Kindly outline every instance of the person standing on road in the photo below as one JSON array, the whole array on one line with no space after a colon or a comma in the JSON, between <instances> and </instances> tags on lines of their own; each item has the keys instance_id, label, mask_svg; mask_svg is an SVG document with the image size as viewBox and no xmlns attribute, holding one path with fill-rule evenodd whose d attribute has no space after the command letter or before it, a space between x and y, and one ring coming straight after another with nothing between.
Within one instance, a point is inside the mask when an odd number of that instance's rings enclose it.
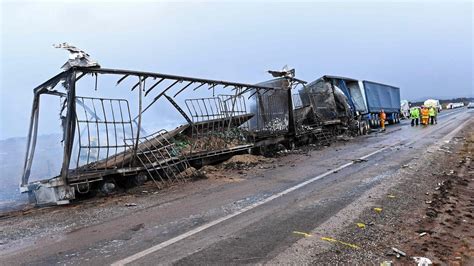
<instances>
[{"instance_id":1,"label":"person standing on road","mask_svg":"<svg viewBox=\"0 0 474 266\"><path fill-rule=\"evenodd\" d=\"M411 126L417 126L419 125L420 111L418 108L419 107L412 107L410 110Z\"/></svg>"},{"instance_id":2,"label":"person standing on road","mask_svg":"<svg viewBox=\"0 0 474 266\"><path fill-rule=\"evenodd\" d=\"M431 106L429 109L429 114L430 124L432 125L436 123L437 125L437 111L435 107Z\"/></svg>"},{"instance_id":3,"label":"person standing on road","mask_svg":"<svg viewBox=\"0 0 474 266\"><path fill-rule=\"evenodd\" d=\"M423 106L422 107L421 111L422 125L426 126L427 124L428 126L429 112L429 111L427 107Z\"/></svg>"},{"instance_id":4,"label":"person standing on road","mask_svg":"<svg viewBox=\"0 0 474 266\"><path fill-rule=\"evenodd\" d=\"M379 114L381 129L383 131L385 131L385 125L386 115L383 109L382 109Z\"/></svg>"}]
</instances>

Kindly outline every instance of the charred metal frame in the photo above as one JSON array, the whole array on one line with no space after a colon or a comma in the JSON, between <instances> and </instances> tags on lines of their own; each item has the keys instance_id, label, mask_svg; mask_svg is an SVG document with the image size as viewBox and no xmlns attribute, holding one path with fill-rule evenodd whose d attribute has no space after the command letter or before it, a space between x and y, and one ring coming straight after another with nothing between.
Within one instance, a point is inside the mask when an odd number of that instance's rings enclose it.
<instances>
[{"instance_id":1,"label":"charred metal frame","mask_svg":"<svg viewBox=\"0 0 474 266\"><path fill-rule=\"evenodd\" d=\"M217 80L205 79L149 72L114 69L79 67L73 67L61 73L60 73L34 89L34 96L30 121L26 153L24 163L24 167L21 184L21 188L27 188L38 135L39 109L41 95L47 94L65 97L65 102L66 114L63 120L63 131L64 135L63 140L64 150L62 166L58 178L60 185L68 185L68 177L71 173L70 168L75 137L76 126L78 125L76 105L78 99L84 99L84 97L76 97L76 82L86 75L91 75L96 77L95 85L97 90L97 81L98 75L116 75L121 77L117 80L117 85L129 77L138 77L138 82L130 89L132 91L138 88L138 116L131 120L137 123L137 127L133 135L133 143L130 148L133 149L133 156L132 161L136 160L139 153L144 151L139 151L139 146L142 141L148 137L141 137L141 126L143 113L147 110L158 100L163 96L167 98L189 122L190 120L186 115L172 99L167 93L180 84L185 84L174 94L173 98L177 96L187 89L195 91L202 87L208 87L209 90L214 90L218 86L231 89L237 95L241 95L246 92L253 90L257 92L273 90L277 90L278 88ZM143 98L147 96L161 84L165 79L173 82L168 86L159 90L158 95L154 97L150 104L143 106ZM290 132L294 132L294 119L291 111L290 114ZM61 82L65 89L66 93L59 92L54 88ZM97 127L98 121L79 121L79 123L86 123L88 127L90 123L95 123ZM150 87L146 87L145 80L155 80ZM82 146L90 150L95 147L90 145ZM101 99L103 108L103 101L113 100L111 99ZM292 102L290 97L289 105L292 109ZM107 128L108 121L103 121L99 123L105 123ZM288 89L288 94L291 96L291 89ZM160 147L153 147L156 151ZM118 123L112 123L114 127ZM118 148L118 144L113 147ZM123 118L121 123L124 123Z\"/></svg>"}]
</instances>

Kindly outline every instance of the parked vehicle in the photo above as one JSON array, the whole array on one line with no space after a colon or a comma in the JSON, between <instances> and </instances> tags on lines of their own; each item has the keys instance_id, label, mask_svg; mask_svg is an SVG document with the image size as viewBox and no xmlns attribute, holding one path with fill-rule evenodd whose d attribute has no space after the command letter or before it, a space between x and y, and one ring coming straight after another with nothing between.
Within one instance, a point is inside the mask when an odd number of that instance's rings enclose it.
<instances>
[{"instance_id":1,"label":"parked vehicle","mask_svg":"<svg viewBox=\"0 0 474 266\"><path fill-rule=\"evenodd\" d=\"M424 106L430 107L434 107L438 109L436 110L439 112L441 112L442 108L441 104L440 104L439 100L431 99L429 99L424 102Z\"/></svg>"},{"instance_id":2,"label":"parked vehicle","mask_svg":"<svg viewBox=\"0 0 474 266\"><path fill-rule=\"evenodd\" d=\"M455 103L451 103L447 104L447 109L452 109L464 107L464 103L462 102L459 102Z\"/></svg>"},{"instance_id":3,"label":"parked vehicle","mask_svg":"<svg viewBox=\"0 0 474 266\"><path fill-rule=\"evenodd\" d=\"M470 102L467 106L468 109L474 108L474 102Z\"/></svg>"},{"instance_id":4,"label":"parked vehicle","mask_svg":"<svg viewBox=\"0 0 474 266\"><path fill-rule=\"evenodd\" d=\"M401 117L405 119L409 118L410 113L410 109L409 102L406 100L401 100L400 105L400 113Z\"/></svg>"},{"instance_id":5,"label":"parked vehicle","mask_svg":"<svg viewBox=\"0 0 474 266\"><path fill-rule=\"evenodd\" d=\"M400 123L400 89L396 87L379 83L368 81L362 81L361 84L362 84L361 89L366 99L366 103L368 112L365 116L370 122L371 127L376 127L380 126L379 114L382 109L386 114L387 120L389 124Z\"/></svg>"}]
</instances>

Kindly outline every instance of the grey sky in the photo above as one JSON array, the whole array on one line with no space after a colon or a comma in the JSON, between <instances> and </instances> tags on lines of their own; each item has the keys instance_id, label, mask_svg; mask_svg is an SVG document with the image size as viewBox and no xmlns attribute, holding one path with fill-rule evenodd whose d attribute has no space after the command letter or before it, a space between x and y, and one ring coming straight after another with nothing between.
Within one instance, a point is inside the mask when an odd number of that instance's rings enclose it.
<instances>
[{"instance_id":1,"label":"grey sky","mask_svg":"<svg viewBox=\"0 0 474 266\"><path fill-rule=\"evenodd\" d=\"M310 81L324 74L333 74L375 81L400 86L403 98L411 100L432 97L474 96L473 81L473 5L470 1L453 3L409 2L373 3L369 2L307 3L255 3L251 2L233 3L202 2L184 3L158 2L117 2L90 2L69 4L58 2L34 3L1 2L1 74L0 139L26 135L34 87L59 72L59 68L68 58L64 51L51 48L52 44L66 41L85 50L104 67L132 69L253 83L269 78L264 70L281 68L285 64L295 67L299 78Z\"/></svg>"}]
</instances>

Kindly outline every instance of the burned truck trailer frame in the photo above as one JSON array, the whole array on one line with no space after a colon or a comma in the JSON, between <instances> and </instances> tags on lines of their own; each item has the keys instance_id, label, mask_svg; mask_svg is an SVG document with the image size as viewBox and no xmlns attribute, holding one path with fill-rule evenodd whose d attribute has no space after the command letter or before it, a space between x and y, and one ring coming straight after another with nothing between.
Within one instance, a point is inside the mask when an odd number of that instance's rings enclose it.
<instances>
[{"instance_id":1,"label":"burned truck trailer frame","mask_svg":"<svg viewBox=\"0 0 474 266\"><path fill-rule=\"evenodd\" d=\"M247 150L253 146L251 130L257 132L265 126L261 121L257 121L252 130L249 126L250 120L254 119L254 114L249 113L244 96L251 94L248 98L256 99L254 95L265 95L272 91L280 91L286 89L265 86L147 72L89 67L72 67L35 88L21 186L21 192L29 192L33 200L38 204L65 204L74 199L76 193L87 193L92 185L107 178L124 177L135 182L140 182L144 175L153 180L159 186L166 182L177 182L186 181L188 175L189 161ZM49 178L33 182L29 181L37 142L41 98L45 94L59 97L62 101L60 117L63 136L62 163L58 174ZM117 76L115 87L127 80L132 82L128 89L135 94L137 116L132 117L130 104L126 99L111 97L83 97L77 87L78 81L87 76L92 77L92 85L95 92L102 89L99 83L101 77L106 76ZM160 100L166 101L173 106L187 122L170 132L160 129L148 135L143 128L145 113ZM200 90L212 95L206 98L185 99L187 113L176 100L178 95ZM226 94L215 95L215 90L226 90ZM160 120L160 115L151 117L156 120Z\"/></svg>"},{"instance_id":2,"label":"burned truck trailer frame","mask_svg":"<svg viewBox=\"0 0 474 266\"><path fill-rule=\"evenodd\" d=\"M234 154L251 152L264 153L278 149L282 144L287 148L312 143L327 145L339 134L349 132L354 135L367 133L364 122L353 112L357 105L338 88L332 79L325 77L309 84L294 77L294 70L268 71L276 78L256 85L138 71L74 66L35 88L21 187L21 192L28 192L32 200L39 205L56 204L67 204L79 194L86 194L99 189L107 194L117 185L128 187L141 184L147 179L151 180L160 188L176 182L185 182L194 175L195 168L225 160ZM62 135L62 158L57 173L34 181L30 180L37 142L41 98L44 94L60 98L60 116ZM150 131L148 126L164 118L163 103L168 104L184 122L172 130L166 131L161 125L153 125ZM120 88L125 88L128 96L133 96L131 101L118 94ZM110 95L104 97L105 90L112 83L115 87ZM331 85L323 91L317 88L320 81ZM196 98L180 98L192 96L196 91L207 96ZM82 95L86 89L92 90L91 94L97 97ZM291 94L300 87L298 95ZM82 88L84 80L90 81ZM102 86L102 81L106 81L106 86Z\"/></svg>"}]
</instances>

